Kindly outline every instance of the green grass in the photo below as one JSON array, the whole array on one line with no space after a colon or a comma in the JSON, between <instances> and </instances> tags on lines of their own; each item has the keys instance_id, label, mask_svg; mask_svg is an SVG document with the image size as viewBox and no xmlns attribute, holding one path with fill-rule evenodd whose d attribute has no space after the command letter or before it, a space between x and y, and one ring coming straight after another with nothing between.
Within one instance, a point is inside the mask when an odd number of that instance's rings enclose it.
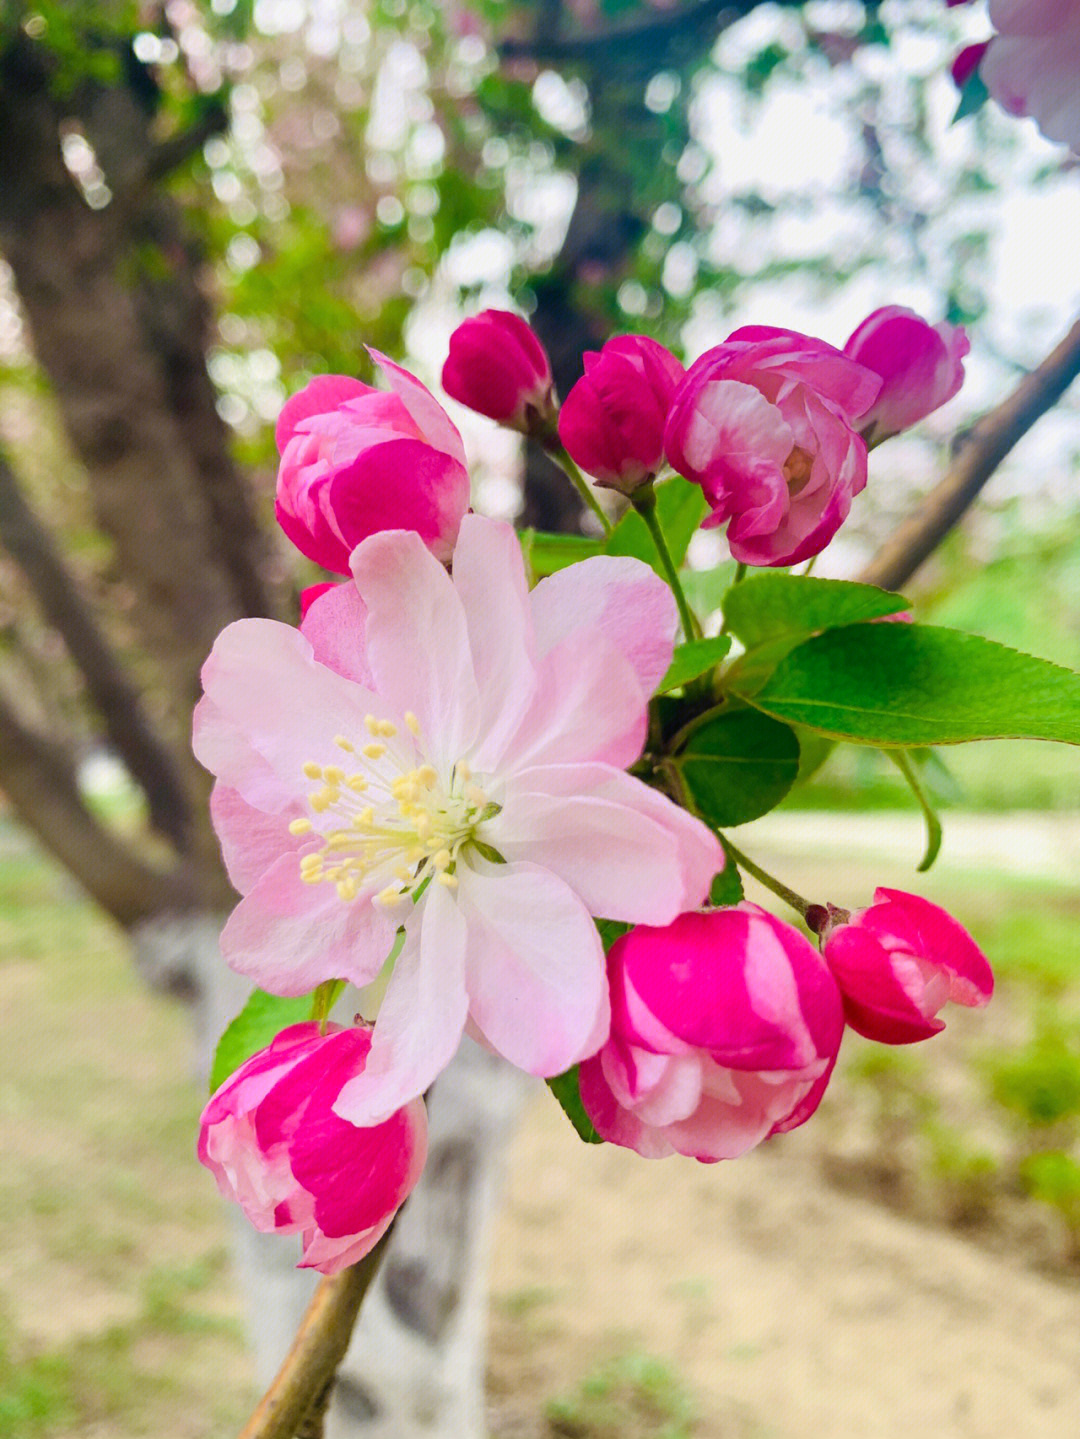
<instances>
[{"instance_id":1,"label":"green grass","mask_svg":"<svg viewBox=\"0 0 1080 1439\"><path fill-rule=\"evenodd\" d=\"M691 1439L693 1417L691 1403L680 1381L661 1360L644 1354L627 1354L607 1362L584 1380L572 1396L550 1400L546 1410L549 1433L562 1439Z\"/></svg>"}]
</instances>

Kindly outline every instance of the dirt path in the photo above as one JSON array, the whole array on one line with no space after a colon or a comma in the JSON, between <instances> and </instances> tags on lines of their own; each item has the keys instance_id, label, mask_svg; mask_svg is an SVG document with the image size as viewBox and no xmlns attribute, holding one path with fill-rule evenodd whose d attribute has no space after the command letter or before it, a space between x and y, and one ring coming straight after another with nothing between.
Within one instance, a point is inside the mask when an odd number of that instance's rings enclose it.
<instances>
[{"instance_id":1,"label":"dirt path","mask_svg":"<svg viewBox=\"0 0 1080 1439\"><path fill-rule=\"evenodd\" d=\"M939 1439L1073 1439L1080 1430L1080 1291L1034 1274L1022 1265L828 1187L819 1176L809 1129L735 1163L704 1167L691 1161L646 1162L610 1147L592 1150L579 1142L553 1104L540 1095L513 1149L508 1207L501 1222L494 1268L493 1389L497 1434L544 1435L539 1396L567 1393L616 1354L645 1353L662 1358L690 1389L698 1439L901 1439L924 1434Z\"/></svg>"}]
</instances>

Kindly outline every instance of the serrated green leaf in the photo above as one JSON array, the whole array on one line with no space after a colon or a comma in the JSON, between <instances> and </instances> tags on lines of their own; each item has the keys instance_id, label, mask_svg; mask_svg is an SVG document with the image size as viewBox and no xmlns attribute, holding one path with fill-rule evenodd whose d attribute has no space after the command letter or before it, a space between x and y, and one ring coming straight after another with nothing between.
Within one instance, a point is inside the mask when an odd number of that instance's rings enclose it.
<instances>
[{"instance_id":1,"label":"serrated green leaf","mask_svg":"<svg viewBox=\"0 0 1080 1439\"><path fill-rule=\"evenodd\" d=\"M790 726L779 722L761 723L763 716L751 709L741 709L717 715L695 730L681 752L664 763L677 773L679 784L690 806L713 828L735 827L765 814L776 806L793 784L798 774L799 744Z\"/></svg>"},{"instance_id":2,"label":"serrated green leaf","mask_svg":"<svg viewBox=\"0 0 1080 1439\"><path fill-rule=\"evenodd\" d=\"M600 539L582 535L562 535L527 529L521 532L520 538L525 559L538 580L581 560L604 552L603 543Z\"/></svg>"},{"instance_id":3,"label":"serrated green leaf","mask_svg":"<svg viewBox=\"0 0 1080 1439\"><path fill-rule=\"evenodd\" d=\"M294 1024L310 1020L312 1011L312 996L286 997L273 995L255 988L241 1010L224 1031L215 1052L210 1081L211 1092L216 1091L244 1061L269 1044L280 1031Z\"/></svg>"},{"instance_id":4,"label":"serrated green leaf","mask_svg":"<svg viewBox=\"0 0 1080 1439\"><path fill-rule=\"evenodd\" d=\"M665 693L682 686L710 671L726 656L732 644L731 635L721 635L691 641L681 644L675 649L671 665L658 686L657 693Z\"/></svg>"},{"instance_id":5,"label":"serrated green leaf","mask_svg":"<svg viewBox=\"0 0 1080 1439\"><path fill-rule=\"evenodd\" d=\"M950 744L983 739L1013 737L1080 743L1080 674L973 635L929 626L860 624L828 631L793 649L750 702L772 717L839 739L882 747Z\"/></svg>"},{"instance_id":6,"label":"serrated green leaf","mask_svg":"<svg viewBox=\"0 0 1080 1439\"><path fill-rule=\"evenodd\" d=\"M596 1131L583 1106L580 1095L578 1066L575 1065L564 1073L547 1079L546 1083L581 1139L588 1144L599 1144L604 1142Z\"/></svg>"},{"instance_id":7,"label":"serrated green leaf","mask_svg":"<svg viewBox=\"0 0 1080 1439\"><path fill-rule=\"evenodd\" d=\"M805 576L762 574L747 579L729 590L723 604L726 625L750 651L760 646L786 642L794 645L823 630L877 618L910 609L910 602L900 596L869 585Z\"/></svg>"},{"instance_id":8,"label":"serrated green leaf","mask_svg":"<svg viewBox=\"0 0 1080 1439\"><path fill-rule=\"evenodd\" d=\"M706 502L700 487L676 475L655 485L656 515L676 568L681 565L690 541L706 511ZM605 552L610 555L628 556L640 559L651 566L661 577L666 579L653 540L645 523L631 507L622 517L606 541Z\"/></svg>"}]
</instances>

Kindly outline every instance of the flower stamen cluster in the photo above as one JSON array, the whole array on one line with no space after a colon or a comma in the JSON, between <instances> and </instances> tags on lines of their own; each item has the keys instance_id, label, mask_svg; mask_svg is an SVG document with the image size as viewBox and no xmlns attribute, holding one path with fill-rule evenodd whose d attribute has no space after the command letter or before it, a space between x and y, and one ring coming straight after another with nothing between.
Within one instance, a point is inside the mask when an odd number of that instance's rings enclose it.
<instances>
[{"instance_id":1,"label":"flower stamen cluster","mask_svg":"<svg viewBox=\"0 0 1080 1439\"><path fill-rule=\"evenodd\" d=\"M323 841L319 849L306 849L299 858L300 878L306 884L333 883L340 899L348 903L381 882L373 901L389 909L418 894L431 880L453 891L458 885L456 868L470 842L482 843L477 828L501 811L474 780L469 764L462 758L452 765L448 781L442 784L436 768L419 753L420 725L411 710L403 719L414 740L411 745L392 720L365 715L364 725L371 739L359 746L346 736L337 735L333 742L345 753L353 755L359 767L349 774L339 765L321 765L312 759L302 765L305 778L322 781L322 786L306 796L313 815L338 821L340 827L326 831L305 815L289 823L290 834L302 838L312 836Z\"/></svg>"}]
</instances>

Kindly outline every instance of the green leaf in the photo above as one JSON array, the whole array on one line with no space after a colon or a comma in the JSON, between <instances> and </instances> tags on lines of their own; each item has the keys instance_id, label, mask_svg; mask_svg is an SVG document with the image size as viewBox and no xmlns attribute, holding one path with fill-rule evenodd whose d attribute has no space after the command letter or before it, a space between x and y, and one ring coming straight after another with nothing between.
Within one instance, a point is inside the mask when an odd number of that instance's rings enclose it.
<instances>
[{"instance_id":1,"label":"green leaf","mask_svg":"<svg viewBox=\"0 0 1080 1439\"><path fill-rule=\"evenodd\" d=\"M656 514L676 568L681 565L691 538L697 529L707 507L701 488L680 477L676 476L656 484L655 491L657 507ZM645 523L631 507L622 517L607 540L605 550L606 554L639 558L651 566L666 581L653 540Z\"/></svg>"},{"instance_id":2,"label":"green leaf","mask_svg":"<svg viewBox=\"0 0 1080 1439\"><path fill-rule=\"evenodd\" d=\"M710 904L716 907L730 906L741 902L745 896L741 876L734 860L725 846L725 868L716 875L711 885L709 899Z\"/></svg>"},{"instance_id":3,"label":"green leaf","mask_svg":"<svg viewBox=\"0 0 1080 1439\"><path fill-rule=\"evenodd\" d=\"M717 715L694 731L681 753L663 763L677 772L680 786L689 804L713 828L733 827L759 817L775 807L794 783L798 772L800 745L789 725L773 722L762 724L763 716L751 709L742 709Z\"/></svg>"},{"instance_id":4,"label":"green leaf","mask_svg":"<svg viewBox=\"0 0 1080 1439\"><path fill-rule=\"evenodd\" d=\"M596 1131L583 1106L580 1095L578 1066L576 1065L563 1073L547 1079L546 1083L581 1139L588 1144L599 1144L604 1142Z\"/></svg>"},{"instance_id":5,"label":"green leaf","mask_svg":"<svg viewBox=\"0 0 1080 1439\"><path fill-rule=\"evenodd\" d=\"M714 567L702 570L686 569L681 576L684 592L691 607L701 616L707 616L722 608L724 598L731 586L737 568L734 561L726 561Z\"/></svg>"},{"instance_id":6,"label":"green leaf","mask_svg":"<svg viewBox=\"0 0 1080 1439\"><path fill-rule=\"evenodd\" d=\"M597 538L581 535L552 534L527 528L521 532L520 538L526 560L536 578L542 578L583 559L603 553L603 542Z\"/></svg>"},{"instance_id":7,"label":"green leaf","mask_svg":"<svg viewBox=\"0 0 1080 1439\"><path fill-rule=\"evenodd\" d=\"M1016 737L1080 744L1080 674L976 636L940 628L910 625L857 625L831 630L795 648L750 702L775 718L836 738L883 747L949 744L982 739Z\"/></svg>"},{"instance_id":8,"label":"green leaf","mask_svg":"<svg viewBox=\"0 0 1080 1439\"><path fill-rule=\"evenodd\" d=\"M965 118L978 112L989 99L989 90L977 67L969 77L962 88L958 105L950 123L954 124Z\"/></svg>"},{"instance_id":9,"label":"green leaf","mask_svg":"<svg viewBox=\"0 0 1080 1439\"><path fill-rule=\"evenodd\" d=\"M748 651L763 645L784 642L794 645L821 631L903 611L910 608L910 601L873 586L851 582L781 574L763 574L748 579L728 591L723 604L726 625L742 642Z\"/></svg>"},{"instance_id":10,"label":"green leaf","mask_svg":"<svg viewBox=\"0 0 1080 1439\"><path fill-rule=\"evenodd\" d=\"M628 932L632 926L625 922L602 919L595 919L595 923L606 954L616 940Z\"/></svg>"},{"instance_id":11,"label":"green leaf","mask_svg":"<svg viewBox=\"0 0 1080 1439\"><path fill-rule=\"evenodd\" d=\"M689 641L681 644L675 649L671 665L658 686L657 693L665 693L682 686L710 671L727 655L732 642L730 634Z\"/></svg>"},{"instance_id":12,"label":"green leaf","mask_svg":"<svg viewBox=\"0 0 1080 1439\"><path fill-rule=\"evenodd\" d=\"M254 989L241 1011L226 1028L217 1045L210 1078L210 1092L216 1091L244 1061L269 1044L280 1031L292 1025L310 1020L312 1011L312 996L282 997Z\"/></svg>"}]
</instances>

